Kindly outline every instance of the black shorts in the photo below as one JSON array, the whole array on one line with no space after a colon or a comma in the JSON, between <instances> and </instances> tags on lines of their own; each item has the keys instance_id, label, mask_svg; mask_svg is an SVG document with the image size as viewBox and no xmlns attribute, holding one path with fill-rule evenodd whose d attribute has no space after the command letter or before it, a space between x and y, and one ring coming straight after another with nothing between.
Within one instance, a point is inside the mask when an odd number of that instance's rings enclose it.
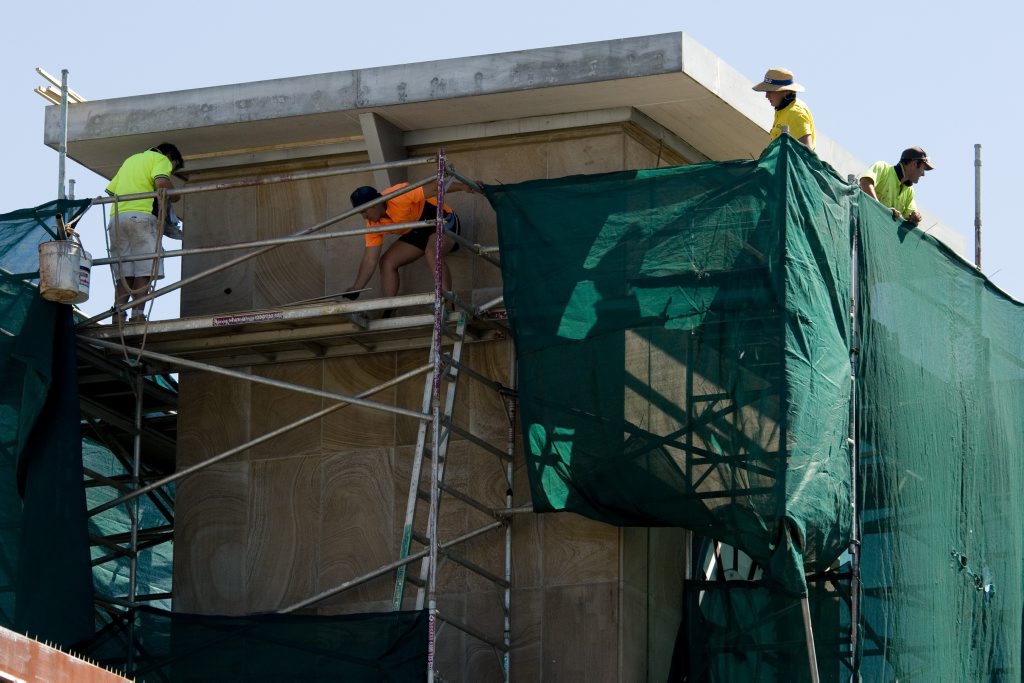
<instances>
[{"instance_id":1,"label":"black shorts","mask_svg":"<svg viewBox=\"0 0 1024 683\"><path fill-rule=\"evenodd\" d=\"M429 238L436 233L435 227L423 227L410 230L409 232L399 236L398 240L411 245L422 251L425 251ZM460 221L456 213L452 212L445 215L445 228L455 234L461 235L461 230ZM449 253L453 253L459 249L459 244L456 242L453 248Z\"/></svg>"}]
</instances>

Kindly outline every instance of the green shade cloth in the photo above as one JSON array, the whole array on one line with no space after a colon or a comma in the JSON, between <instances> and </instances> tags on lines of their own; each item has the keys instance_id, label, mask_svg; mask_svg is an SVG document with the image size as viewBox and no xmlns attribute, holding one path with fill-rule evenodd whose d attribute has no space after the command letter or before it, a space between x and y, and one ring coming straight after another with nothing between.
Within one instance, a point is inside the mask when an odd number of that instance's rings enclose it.
<instances>
[{"instance_id":1,"label":"green shade cloth","mask_svg":"<svg viewBox=\"0 0 1024 683\"><path fill-rule=\"evenodd\" d=\"M535 181L485 189L498 215L505 295L519 356L519 387L530 484L537 511L569 510L612 524L683 526L738 547L766 567L768 580L793 596L805 593L804 571L825 570L848 544L851 514L848 441L850 385L848 306L851 218L856 192L801 146L785 141L771 146L762 159Z\"/></svg>"},{"instance_id":2,"label":"green shade cloth","mask_svg":"<svg viewBox=\"0 0 1024 683\"><path fill-rule=\"evenodd\" d=\"M18 468L18 483L24 506L21 521L21 540L16 579L15 629L36 638L68 647L93 635L93 600L80 425L75 335L71 307L39 300L50 315L40 314L35 320L51 320L52 344L39 343L52 349L51 381L45 400L20 457Z\"/></svg>"},{"instance_id":3,"label":"green shade cloth","mask_svg":"<svg viewBox=\"0 0 1024 683\"><path fill-rule=\"evenodd\" d=\"M754 587L723 582L725 594L687 589L690 630L680 634L676 670L708 681L809 680L796 597L809 594L822 680L848 680L854 664L865 681L1020 681L1024 598L1024 309L924 231L893 220L889 211L848 183L800 144L783 135L759 159L536 181L484 188L498 216L506 304L517 346L523 439L534 506L539 512L572 511L613 525L682 526L748 554L762 571ZM849 556L844 552L852 536L851 348L859 350L856 377L857 490L862 541L856 658L851 658ZM852 300L858 302L857 338L850 329ZM829 569L841 573L837 579L803 578ZM858 281L851 278L855 252Z\"/></svg>"},{"instance_id":4,"label":"green shade cloth","mask_svg":"<svg viewBox=\"0 0 1024 683\"><path fill-rule=\"evenodd\" d=\"M67 223L84 210L90 200L50 202L41 206L0 215L0 624L67 647L92 633L92 599L81 458L74 335L70 308L41 300L35 287L10 274L33 274L38 271L37 245L53 238L58 212Z\"/></svg>"},{"instance_id":5,"label":"green shade cloth","mask_svg":"<svg viewBox=\"0 0 1024 683\"><path fill-rule=\"evenodd\" d=\"M57 211L69 222L89 205L88 200L54 202L0 216L0 545L0 624L130 671L138 681L305 681L309 680L406 681L425 679L427 668L427 613L417 612L337 616L264 615L230 617L177 614L146 607L136 610L131 630L124 621L128 616L105 613L103 628L96 634L93 607L94 584L105 595L126 593L128 559L118 556L90 567L89 531L106 536L130 529L124 505L96 516L87 523L83 457L92 471L114 478L126 472L107 449L81 436L75 335L71 307L42 300L31 282L38 270L37 245L54 238ZM141 593L170 591L172 574L170 543L140 551L137 580ZM141 527L158 526L166 522L149 499L140 500ZM102 504L118 493L94 487L87 496L92 505ZM98 559L109 551L99 548L92 550ZM155 377L150 379L169 387L166 378Z\"/></svg>"},{"instance_id":6,"label":"green shade cloth","mask_svg":"<svg viewBox=\"0 0 1024 683\"><path fill-rule=\"evenodd\" d=\"M167 541L148 547L144 542L137 553L136 572L136 593L142 595L172 593L173 557L173 542ZM101 596L127 596L129 592L130 557L113 552L104 545L97 544L92 546L94 590ZM83 461L87 469L103 477L127 479L131 477L130 462L124 463L118 460L109 449L87 438L82 439ZM135 501L106 510L89 518L89 532L95 536L106 537L129 534L131 529L130 509L135 506ZM167 519L149 495L137 498L140 530L155 529L173 524L173 518ZM110 486L93 486L86 490L88 509L96 508L120 496L121 492ZM147 606L170 610L171 600L147 600ZM173 482L161 488L172 501L176 488ZM168 384L157 374L146 379Z\"/></svg>"},{"instance_id":7,"label":"green shade cloth","mask_svg":"<svg viewBox=\"0 0 1024 683\"><path fill-rule=\"evenodd\" d=\"M261 614L239 617L182 614L142 607L136 614L134 627L136 647L130 664L126 661L125 630L108 627L85 652L88 656L109 667L124 670L138 682L185 681L189 683L235 681L278 683L285 681L342 681L354 683L425 681L427 669L428 612L422 611L330 616Z\"/></svg>"},{"instance_id":8,"label":"green shade cloth","mask_svg":"<svg viewBox=\"0 0 1024 683\"><path fill-rule=\"evenodd\" d=\"M858 398L863 502L863 676L865 681L1021 681L1021 630L1024 604L1024 307L995 289L979 272L918 229L898 228L881 205L865 199L860 205L861 245L860 323L862 335Z\"/></svg>"},{"instance_id":9,"label":"green shade cloth","mask_svg":"<svg viewBox=\"0 0 1024 683\"><path fill-rule=\"evenodd\" d=\"M689 583L684 598L683 622L669 681L762 682L807 683L811 681L800 600L774 592L755 582L741 581L720 582L710 581ZM815 635L818 670L820 683L848 683L849 671L840 660L840 640L848 635L839 629L845 609L840 595L827 587L811 585L812 624Z\"/></svg>"},{"instance_id":10,"label":"green shade cloth","mask_svg":"<svg viewBox=\"0 0 1024 683\"><path fill-rule=\"evenodd\" d=\"M61 214L66 225L70 224L90 206L91 199L81 200L56 200L31 208L19 210L0 215L0 270L15 274L38 272L38 245L57 238L57 230L55 216Z\"/></svg>"}]
</instances>

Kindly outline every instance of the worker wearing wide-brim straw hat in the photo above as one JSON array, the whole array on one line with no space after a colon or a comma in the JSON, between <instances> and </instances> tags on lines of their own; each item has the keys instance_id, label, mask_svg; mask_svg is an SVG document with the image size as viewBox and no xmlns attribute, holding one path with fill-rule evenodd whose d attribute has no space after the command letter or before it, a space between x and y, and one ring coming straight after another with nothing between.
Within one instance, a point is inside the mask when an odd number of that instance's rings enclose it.
<instances>
[{"instance_id":1,"label":"worker wearing wide-brim straw hat","mask_svg":"<svg viewBox=\"0 0 1024 683\"><path fill-rule=\"evenodd\" d=\"M796 82L792 71L784 68L771 68L766 73L764 79L753 87L754 91L765 92L766 97L775 109L775 116L773 126L770 132L770 137L773 141L781 135L783 126L788 126L789 134L812 150L814 150L816 141L814 121L807 104L796 97L796 92L802 92L806 89Z\"/></svg>"}]
</instances>

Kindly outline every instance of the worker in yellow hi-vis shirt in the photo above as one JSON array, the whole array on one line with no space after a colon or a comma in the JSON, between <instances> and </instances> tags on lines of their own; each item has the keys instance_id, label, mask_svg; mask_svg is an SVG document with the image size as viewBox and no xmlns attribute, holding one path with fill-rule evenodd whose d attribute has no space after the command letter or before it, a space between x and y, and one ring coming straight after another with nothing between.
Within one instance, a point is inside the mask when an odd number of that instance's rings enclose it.
<instances>
[{"instance_id":1,"label":"worker in yellow hi-vis shirt","mask_svg":"<svg viewBox=\"0 0 1024 683\"><path fill-rule=\"evenodd\" d=\"M920 223L922 216L917 208L913 185L917 184L927 171L933 170L934 166L930 161L926 152L921 147L912 147L903 151L897 165L890 165L882 161L877 162L862 174L859 182L862 190L891 210L894 219L907 221L915 225Z\"/></svg>"},{"instance_id":2,"label":"worker in yellow hi-vis shirt","mask_svg":"<svg viewBox=\"0 0 1024 683\"><path fill-rule=\"evenodd\" d=\"M115 258L155 253L162 234L162 229L154 212L155 202L150 198L115 202L108 226L110 257ZM175 145L166 142L131 156L126 159L106 188L107 193L114 196L147 193L160 189L174 189L170 176L184 167L183 157ZM163 278L163 263L158 257L152 260L119 262L112 265L116 277L115 300L120 307L132 300L133 321L145 320L143 303L135 304L135 299L142 297L148 290L151 280ZM124 321L124 312L116 316L120 321ZM180 198L176 196L169 200L174 203Z\"/></svg>"},{"instance_id":3,"label":"worker in yellow hi-vis shirt","mask_svg":"<svg viewBox=\"0 0 1024 683\"><path fill-rule=\"evenodd\" d=\"M775 110L774 124L770 132L771 140L775 140L782 132L783 126L788 126L789 135L802 143L810 149L815 150L816 137L813 117L805 102L797 98L796 93L806 90L803 86L795 82L792 71L784 68L772 68L767 71L764 80L752 87L754 91L765 92L767 98Z\"/></svg>"}]
</instances>

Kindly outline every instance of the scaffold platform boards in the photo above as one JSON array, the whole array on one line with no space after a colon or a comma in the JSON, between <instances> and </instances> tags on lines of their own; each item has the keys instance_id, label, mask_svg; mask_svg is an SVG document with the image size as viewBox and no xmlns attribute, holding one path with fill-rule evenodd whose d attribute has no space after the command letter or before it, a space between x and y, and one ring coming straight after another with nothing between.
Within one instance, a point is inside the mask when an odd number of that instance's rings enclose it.
<instances>
[{"instance_id":1,"label":"scaffold platform boards","mask_svg":"<svg viewBox=\"0 0 1024 683\"><path fill-rule=\"evenodd\" d=\"M126 349L143 347L149 351L226 367L236 367L327 358L377 352L389 352L430 347L433 322L433 293L360 301L318 301L273 308L233 312L124 325L97 325L81 328L78 333L84 342L91 339L124 344ZM467 329L467 342L499 339L505 333L496 324L471 324ZM118 353L108 348L104 353L117 357ZM158 362L153 369L161 371Z\"/></svg>"}]
</instances>

